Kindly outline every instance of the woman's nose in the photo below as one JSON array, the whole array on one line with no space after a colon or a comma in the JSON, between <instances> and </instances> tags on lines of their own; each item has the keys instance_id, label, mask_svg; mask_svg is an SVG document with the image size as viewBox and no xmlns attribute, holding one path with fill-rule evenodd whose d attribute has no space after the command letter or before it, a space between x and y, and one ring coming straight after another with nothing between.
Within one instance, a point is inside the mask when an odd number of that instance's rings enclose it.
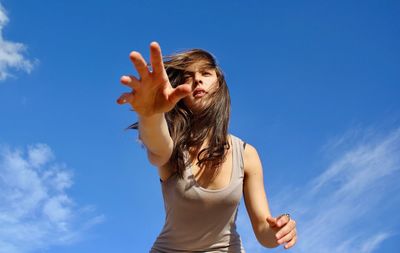
<instances>
[{"instance_id":1,"label":"woman's nose","mask_svg":"<svg viewBox=\"0 0 400 253\"><path fill-rule=\"evenodd\" d=\"M203 84L202 77L200 73L196 73L194 74L194 78L195 84L196 86L200 84L200 83Z\"/></svg>"}]
</instances>

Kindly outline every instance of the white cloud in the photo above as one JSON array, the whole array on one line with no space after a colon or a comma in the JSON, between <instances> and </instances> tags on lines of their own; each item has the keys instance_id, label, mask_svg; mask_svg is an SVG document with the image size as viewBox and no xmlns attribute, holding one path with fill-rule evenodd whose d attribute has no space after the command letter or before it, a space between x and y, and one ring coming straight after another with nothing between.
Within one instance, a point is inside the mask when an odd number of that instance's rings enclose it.
<instances>
[{"instance_id":1,"label":"white cloud","mask_svg":"<svg viewBox=\"0 0 400 253\"><path fill-rule=\"evenodd\" d=\"M379 245L382 242L390 236L390 234L386 233L378 233L368 240L367 239L361 247L361 252L366 253L370 253L374 251Z\"/></svg>"},{"instance_id":2,"label":"white cloud","mask_svg":"<svg viewBox=\"0 0 400 253\"><path fill-rule=\"evenodd\" d=\"M29 146L28 148L28 152L29 162L32 166L36 167L40 167L48 162L53 159L53 155L51 150L47 145L43 144L36 144L36 146Z\"/></svg>"},{"instance_id":3,"label":"white cloud","mask_svg":"<svg viewBox=\"0 0 400 253\"><path fill-rule=\"evenodd\" d=\"M27 151L5 147L0 147L0 252L15 253L28 253L55 245L71 243L81 239L85 231L96 224L101 223L105 218L101 215L94 215L95 210L92 206L79 207L65 191L73 185L72 172L63 164L54 163L55 157L50 147L45 144L36 144L27 147Z\"/></svg>"},{"instance_id":4,"label":"white cloud","mask_svg":"<svg viewBox=\"0 0 400 253\"><path fill-rule=\"evenodd\" d=\"M298 228L299 240L295 251L301 253L371 253L377 250L386 239L397 234L400 223L397 209L400 203L400 198L398 197L400 176L400 128L385 134L373 129L363 130L353 130L324 146L324 152L333 158L325 170L319 175L312 179L302 188L291 187L279 194L270 196L270 201L275 210L280 210L291 213L296 219ZM260 252L264 249L258 244L253 234L248 218L244 214L245 208L238 216L239 225L244 243L249 252ZM385 222L382 217L390 217L390 222Z\"/></svg>"},{"instance_id":5,"label":"white cloud","mask_svg":"<svg viewBox=\"0 0 400 253\"><path fill-rule=\"evenodd\" d=\"M25 71L29 73L31 72L33 68L35 63L25 58L22 54L26 51L26 47L24 44L16 42L8 41L3 38L3 28L5 27L9 20L7 16L6 11L0 2L0 81L4 80L7 78L13 76L10 72L11 69L16 69Z\"/></svg>"}]
</instances>

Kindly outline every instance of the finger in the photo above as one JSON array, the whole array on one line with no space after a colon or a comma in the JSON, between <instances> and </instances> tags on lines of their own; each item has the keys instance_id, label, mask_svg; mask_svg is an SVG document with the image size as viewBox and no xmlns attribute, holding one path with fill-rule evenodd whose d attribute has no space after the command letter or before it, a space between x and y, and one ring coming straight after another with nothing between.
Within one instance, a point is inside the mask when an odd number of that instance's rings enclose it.
<instances>
[{"instance_id":1,"label":"finger","mask_svg":"<svg viewBox=\"0 0 400 253\"><path fill-rule=\"evenodd\" d=\"M161 49L158 43L156 42L152 42L150 45L150 58L151 64L153 71L156 75L162 75L164 71L164 67Z\"/></svg>"},{"instance_id":2,"label":"finger","mask_svg":"<svg viewBox=\"0 0 400 253\"><path fill-rule=\"evenodd\" d=\"M133 100L133 93L124 93L117 99L117 103L120 104L131 103Z\"/></svg>"},{"instance_id":3,"label":"finger","mask_svg":"<svg viewBox=\"0 0 400 253\"><path fill-rule=\"evenodd\" d=\"M180 85L175 88L172 92L169 97L169 100L174 104L176 104L179 100L188 95L191 93L191 86L187 84L183 84L185 85Z\"/></svg>"},{"instance_id":4,"label":"finger","mask_svg":"<svg viewBox=\"0 0 400 253\"><path fill-rule=\"evenodd\" d=\"M288 242L296 235L294 230L291 231L287 234L278 240L277 242L280 244L287 242Z\"/></svg>"},{"instance_id":5,"label":"finger","mask_svg":"<svg viewBox=\"0 0 400 253\"><path fill-rule=\"evenodd\" d=\"M295 229L295 225L294 222L290 222L288 223L276 233L276 237L278 240Z\"/></svg>"},{"instance_id":6,"label":"finger","mask_svg":"<svg viewBox=\"0 0 400 253\"><path fill-rule=\"evenodd\" d=\"M149 75L149 71L147 67L147 63L146 62L140 53L138 52L132 51L129 56L135 67L137 71L142 79L147 77Z\"/></svg>"},{"instance_id":7,"label":"finger","mask_svg":"<svg viewBox=\"0 0 400 253\"><path fill-rule=\"evenodd\" d=\"M122 76L120 80L121 83L127 86L132 88L133 89L138 89L140 86L140 82L136 77L132 76Z\"/></svg>"},{"instance_id":8,"label":"finger","mask_svg":"<svg viewBox=\"0 0 400 253\"><path fill-rule=\"evenodd\" d=\"M270 217L266 217L268 218L266 219L270 226L272 227L276 227L277 226L276 222L276 218L269 216Z\"/></svg>"},{"instance_id":9,"label":"finger","mask_svg":"<svg viewBox=\"0 0 400 253\"><path fill-rule=\"evenodd\" d=\"M269 218L268 216L266 220L270 223L276 224L277 220L277 219L271 216L269 216Z\"/></svg>"},{"instance_id":10,"label":"finger","mask_svg":"<svg viewBox=\"0 0 400 253\"><path fill-rule=\"evenodd\" d=\"M280 227L281 227L290 221L290 218L286 215L285 214L280 216L277 219L277 226Z\"/></svg>"},{"instance_id":11,"label":"finger","mask_svg":"<svg viewBox=\"0 0 400 253\"><path fill-rule=\"evenodd\" d=\"M294 246L294 245L297 241L297 236L295 236L283 247L286 249L288 249Z\"/></svg>"}]
</instances>

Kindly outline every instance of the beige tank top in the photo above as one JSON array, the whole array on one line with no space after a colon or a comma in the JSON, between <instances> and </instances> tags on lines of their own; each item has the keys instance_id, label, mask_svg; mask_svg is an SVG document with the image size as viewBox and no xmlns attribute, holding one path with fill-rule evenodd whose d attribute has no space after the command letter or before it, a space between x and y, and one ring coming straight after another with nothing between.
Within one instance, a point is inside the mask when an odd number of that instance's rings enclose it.
<instances>
[{"instance_id":1,"label":"beige tank top","mask_svg":"<svg viewBox=\"0 0 400 253\"><path fill-rule=\"evenodd\" d=\"M245 143L237 137L231 135L232 143L232 169L230 182L225 188L213 190L201 187L195 180L190 167L186 168L183 174L183 179L179 179L175 173L164 182L160 180L164 202L165 211L166 215L164 227L151 248L150 253L202 252L213 253L229 252L232 253L245 253L240 236L236 230L236 219L241 198L242 198L243 188L244 169L243 164L243 152Z\"/></svg>"}]
</instances>

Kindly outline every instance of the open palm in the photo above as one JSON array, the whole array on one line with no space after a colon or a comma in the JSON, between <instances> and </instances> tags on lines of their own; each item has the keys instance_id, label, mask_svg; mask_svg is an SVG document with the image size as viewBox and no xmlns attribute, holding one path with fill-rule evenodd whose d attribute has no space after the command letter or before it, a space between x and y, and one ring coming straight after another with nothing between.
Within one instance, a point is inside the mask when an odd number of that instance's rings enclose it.
<instances>
[{"instance_id":1,"label":"open palm","mask_svg":"<svg viewBox=\"0 0 400 253\"><path fill-rule=\"evenodd\" d=\"M134 51L130 53L130 58L134 65L140 77L139 79L131 75L121 77L121 83L133 89L131 92L122 94L117 101L120 104L129 103L134 111L135 111L141 116L151 116L155 114L167 112L173 108L180 99L190 94L191 90L191 86L188 84L183 84L173 88L171 85L164 67L160 45L156 42L152 42L150 45L150 59L152 71L149 70L146 62L140 53Z\"/></svg>"}]
</instances>

